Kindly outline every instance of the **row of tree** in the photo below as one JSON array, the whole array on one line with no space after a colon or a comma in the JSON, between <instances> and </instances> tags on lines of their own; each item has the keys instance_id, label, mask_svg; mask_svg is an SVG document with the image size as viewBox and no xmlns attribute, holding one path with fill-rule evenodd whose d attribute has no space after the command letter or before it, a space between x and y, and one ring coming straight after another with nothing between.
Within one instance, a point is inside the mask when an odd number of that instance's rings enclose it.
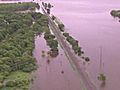
<instances>
[{"instance_id":1,"label":"row of tree","mask_svg":"<svg viewBox=\"0 0 120 90\"><path fill-rule=\"evenodd\" d=\"M83 51L81 46L80 48L79 42L73 38L73 37L69 35L69 33L64 32L63 34L66 38L67 42L71 45L74 52L76 54L82 58L86 61L88 61L86 62L90 61L89 57L84 56L84 51Z\"/></svg>"},{"instance_id":2,"label":"row of tree","mask_svg":"<svg viewBox=\"0 0 120 90\"><path fill-rule=\"evenodd\" d=\"M42 5L47 12L49 15L50 13L50 11L53 6L49 3L42 2Z\"/></svg>"},{"instance_id":3,"label":"row of tree","mask_svg":"<svg viewBox=\"0 0 120 90\"><path fill-rule=\"evenodd\" d=\"M21 2L12 4L11 3L9 4L0 4L0 10L1 14L3 12L9 12L20 11L31 10L35 10L37 7L39 10L40 6L38 4L29 2L30 3L23 3L25 2L22 3Z\"/></svg>"},{"instance_id":4,"label":"row of tree","mask_svg":"<svg viewBox=\"0 0 120 90\"><path fill-rule=\"evenodd\" d=\"M65 25L59 21L57 19L53 14L52 17L51 17L53 21L55 21L57 24L59 29L62 33L64 37L65 37L67 42L71 45L74 52L76 54L82 58L86 61L90 61L89 57L84 56L84 52L80 46L79 47L79 42L73 38L73 37L68 34L70 33L65 32Z\"/></svg>"},{"instance_id":5,"label":"row of tree","mask_svg":"<svg viewBox=\"0 0 120 90\"><path fill-rule=\"evenodd\" d=\"M51 34L50 30L46 31L45 31L44 35L45 41L46 39L47 45L51 48L50 52L50 56L54 57L58 56L59 52L58 47L58 42L53 34Z\"/></svg>"}]
</instances>

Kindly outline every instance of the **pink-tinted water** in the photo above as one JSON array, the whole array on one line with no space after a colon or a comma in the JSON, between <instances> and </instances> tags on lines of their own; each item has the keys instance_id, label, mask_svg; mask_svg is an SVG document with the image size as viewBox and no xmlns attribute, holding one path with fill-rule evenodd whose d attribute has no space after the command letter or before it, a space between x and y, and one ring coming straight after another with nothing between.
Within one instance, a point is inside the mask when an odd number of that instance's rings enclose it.
<instances>
[{"instance_id":1,"label":"pink-tinted water","mask_svg":"<svg viewBox=\"0 0 120 90\"><path fill-rule=\"evenodd\" d=\"M72 67L66 57L62 49L59 46L59 56L53 59L54 58L49 58L50 59L50 63L47 62L48 58L49 57L42 57L42 52L43 50L47 52L48 50L49 52L49 48L46 43L46 42L43 37L44 36L39 37L38 35L36 38L35 36L35 48L33 52L34 56L35 57L37 61L38 67L37 71L33 72L33 81L30 87L30 90L83 90L81 89L82 85L81 80L79 77L74 71ZM28 2L32 0L20 0L18 1L6 1L2 2L2 0L0 3L16 3L20 1L23 2ZM80 63L79 61L78 63Z\"/></svg>"},{"instance_id":2,"label":"pink-tinted water","mask_svg":"<svg viewBox=\"0 0 120 90\"><path fill-rule=\"evenodd\" d=\"M48 58L47 57L43 57L41 56L42 54L41 50L48 51L49 49L50 48L46 46L46 43L42 35L42 37L37 36L39 37L36 37L35 42L36 48L35 46L34 52L34 56L36 57L38 64L39 68L35 72L33 76L34 76L34 80L32 85L31 86L30 90L82 90L81 87L81 82L79 76L76 74L75 73L68 61L62 49L60 47L59 55L58 57L53 59L54 58L50 58L50 63L47 62Z\"/></svg>"},{"instance_id":3,"label":"pink-tinted water","mask_svg":"<svg viewBox=\"0 0 120 90\"><path fill-rule=\"evenodd\" d=\"M120 38L119 40L120 34L120 24L117 20L110 16L109 12L113 9L120 9L120 0L44 0L44 1L52 3L54 6L53 10L52 8L52 13L57 16L63 21L66 26L68 32L77 39L78 39L86 54L88 56L92 59L88 67L91 77L96 83L98 87L100 85L98 79L97 81L97 77L99 73L99 65L100 49L98 48L102 47L102 60L104 64L103 69L103 70L107 77L106 84L103 88L100 88L100 90L120 90L120 69L119 71L120 65L120 57L119 53L120 49ZM44 50L48 50L48 46L47 48L45 42L42 38L37 37L35 42L36 46L34 51L34 55L36 58L38 62L39 69L34 73L36 73L34 82L32 86L31 85L31 90L81 90L80 81L79 79L72 69L62 50L59 51L64 55L60 55L55 59L51 59L51 60L50 64L47 64L47 58L42 58L41 55L41 51ZM31 1L29 0L22 0L25 1ZM61 72L64 71L64 73Z\"/></svg>"},{"instance_id":4,"label":"pink-tinted water","mask_svg":"<svg viewBox=\"0 0 120 90\"><path fill-rule=\"evenodd\" d=\"M90 66L89 64L88 68L91 74L92 79L95 81L98 86L99 86L99 82L97 79L97 77L100 71L99 69L100 61L100 47L102 47L102 54L103 70L104 72L107 77L106 84L103 88L100 88L100 90L120 90L120 52L119 54L120 48L120 24L117 20L110 16L110 14L109 14L112 9L120 9L120 0L47 0L47 2L53 3L54 7L52 10L52 13L56 16L58 16L66 26L68 32L77 39L78 39L85 52L91 59Z\"/></svg>"}]
</instances>

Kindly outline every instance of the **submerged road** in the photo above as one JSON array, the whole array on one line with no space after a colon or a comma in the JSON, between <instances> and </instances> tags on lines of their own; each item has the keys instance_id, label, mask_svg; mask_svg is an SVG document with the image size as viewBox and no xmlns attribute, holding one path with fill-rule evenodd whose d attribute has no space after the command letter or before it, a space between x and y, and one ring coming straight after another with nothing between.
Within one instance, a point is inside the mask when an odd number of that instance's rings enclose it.
<instances>
[{"instance_id":1,"label":"submerged road","mask_svg":"<svg viewBox=\"0 0 120 90\"><path fill-rule=\"evenodd\" d=\"M63 49L70 63L73 68L74 72L78 75L79 75L80 82L82 90L98 90L96 86L92 83L92 79L91 81L88 75L86 71L85 73L85 70L81 67L80 66L77 61L78 61L78 59L72 51L71 51L69 46L68 45L68 44L63 37L63 36L60 30L56 24L55 24L51 18L46 12L44 9L45 8L42 8L43 12L48 18L49 25L51 29L58 41L60 45Z\"/></svg>"}]
</instances>

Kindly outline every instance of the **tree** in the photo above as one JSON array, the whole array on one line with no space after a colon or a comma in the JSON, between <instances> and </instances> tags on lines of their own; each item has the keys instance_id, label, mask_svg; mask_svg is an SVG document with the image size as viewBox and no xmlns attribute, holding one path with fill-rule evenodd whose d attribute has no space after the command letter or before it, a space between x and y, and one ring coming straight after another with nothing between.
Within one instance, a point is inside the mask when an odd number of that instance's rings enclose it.
<instances>
[{"instance_id":1,"label":"tree","mask_svg":"<svg viewBox=\"0 0 120 90\"><path fill-rule=\"evenodd\" d=\"M58 24L59 29L63 32L64 32L64 24Z\"/></svg>"},{"instance_id":2,"label":"tree","mask_svg":"<svg viewBox=\"0 0 120 90\"><path fill-rule=\"evenodd\" d=\"M69 33L64 33L62 34L66 37L69 37Z\"/></svg>"},{"instance_id":3,"label":"tree","mask_svg":"<svg viewBox=\"0 0 120 90\"><path fill-rule=\"evenodd\" d=\"M90 61L90 58L89 57L85 57L85 61L88 62Z\"/></svg>"},{"instance_id":4,"label":"tree","mask_svg":"<svg viewBox=\"0 0 120 90\"><path fill-rule=\"evenodd\" d=\"M52 6L49 2L48 4L48 7L49 9L53 7Z\"/></svg>"},{"instance_id":5,"label":"tree","mask_svg":"<svg viewBox=\"0 0 120 90\"><path fill-rule=\"evenodd\" d=\"M47 8L47 3L44 3L44 6L46 10Z\"/></svg>"},{"instance_id":6,"label":"tree","mask_svg":"<svg viewBox=\"0 0 120 90\"><path fill-rule=\"evenodd\" d=\"M52 20L55 20L56 18L53 14L52 16Z\"/></svg>"}]
</instances>

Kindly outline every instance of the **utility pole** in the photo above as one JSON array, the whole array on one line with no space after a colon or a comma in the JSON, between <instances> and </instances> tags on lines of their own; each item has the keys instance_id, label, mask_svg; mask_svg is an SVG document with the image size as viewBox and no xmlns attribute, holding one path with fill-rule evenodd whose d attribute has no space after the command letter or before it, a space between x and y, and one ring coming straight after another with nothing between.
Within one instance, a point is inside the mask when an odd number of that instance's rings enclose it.
<instances>
[{"instance_id":1,"label":"utility pole","mask_svg":"<svg viewBox=\"0 0 120 90\"><path fill-rule=\"evenodd\" d=\"M102 47L100 47L100 65L99 69L100 71L98 76L98 80L102 81L102 83L105 83L106 79L106 77L103 71L103 67L102 54Z\"/></svg>"},{"instance_id":2,"label":"utility pole","mask_svg":"<svg viewBox=\"0 0 120 90\"><path fill-rule=\"evenodd\" d=\"M102 47L100 47L100 73L103 73L102 66L103 62L102 59Z\"/></svg>"}]
</instances>

